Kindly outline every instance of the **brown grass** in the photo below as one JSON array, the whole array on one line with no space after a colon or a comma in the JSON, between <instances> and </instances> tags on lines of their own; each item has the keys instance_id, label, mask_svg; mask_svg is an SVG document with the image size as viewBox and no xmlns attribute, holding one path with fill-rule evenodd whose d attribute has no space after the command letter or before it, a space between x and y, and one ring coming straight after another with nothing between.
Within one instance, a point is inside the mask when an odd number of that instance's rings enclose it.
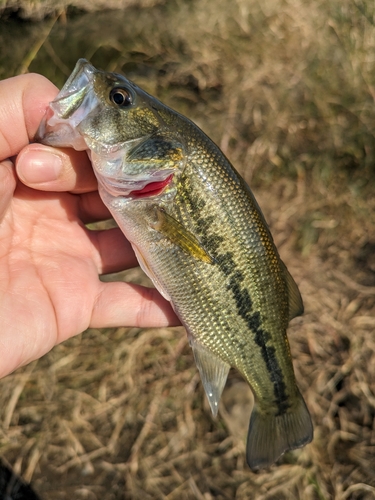
<instances>
[{"instance_id":1,"label":"brown grass","mask_svg":"<svg viewBox=\"0 0 375 500\"><path fill-rule=\"evenodd\" d=\"M101 12L34 25L23 25L14 48L5 31L1 32L1 76L29 70L41 72L61 86L79 57L89 57L96 66L123 72L167 103L192 118L215 139L253 187L268 220L282 256L301 289L306 308L304 316L292 321L289 334L297 378L316 425L314 441L303 449L289 453L268 471L257 474L248 471L244 456L246 433L252 402L250 390L237 373L231 371L217 420L212 419L183 329L142 330L136 329L91 330L55 348L46 357L0 381L0 452L46 500L51 499L226 499L369 500L375 498L375 199L372 186L374 181L375 5L372 1L232 0L173 1L152 9L129 9L121 13ZM137 281L144 279L137 269L117 277ZM12 57L5 51L12 46Z\"/></svg>"}]
</instances>

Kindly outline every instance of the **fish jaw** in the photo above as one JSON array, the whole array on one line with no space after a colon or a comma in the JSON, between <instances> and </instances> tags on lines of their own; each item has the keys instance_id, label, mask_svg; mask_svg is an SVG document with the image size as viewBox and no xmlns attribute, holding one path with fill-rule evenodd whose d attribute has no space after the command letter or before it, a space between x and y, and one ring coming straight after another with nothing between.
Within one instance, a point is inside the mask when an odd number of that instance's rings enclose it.
<instances>
[{"instance_id":1,"label":"fish jaw","mask_svg":"<svg viewBox=\"0 0 375 500\"><path fill-rule=\"evenodd\" d=\"M121 75L110 74L96 69L86 59L80 59L69 78L57 96L50 104L37 132L36 141L55 147L72 147L76 150L86 150L92 162L94 171L100 185L113 196L127 197L131 200L158 196L167 190L170 198L175 194L174 180L175 174L182 169L184 164L183 145L176 142L163 141L160 136L155 136L158 127L163 121L155 112L151 98ZM132 96L134 106L130 106L131 110L119 109L110 100L111 90L126 88ZM132 124L133 117L127 118L127 113L134 113L143 125L137 130ZM164 153L168 156L168 161L162 161ZM158 160L154 161L153 155L158 155ZM98 121L102 127L98 130ZM115 130L116 139L112 138Z\"/></svg>"},{"instance_id":2,"label":"fish jaw","mask_svg":"<svg viewBox=\"0 0 375 500\"><path fill-rule=\"evenodd\" d=\"M83 59L80 59L71 75L57 96L50 104L36 134L36 141L54 147L72 147L77 150L87 150L88 146L79 129L79 125L86 116L99 104L96 97L91 90L93 75L96 69Z\"/></svg>"},{"instance_id":3,"label":"fish jaw","mask_svg":"<svg viewBox=\"0 0 375 500\"><path fill-rule=\"evenodd\" d=\"M132 145L134 141L125 141L113 144L105 139L98 139L91 126L91 116L105 112L105 105L95 89L95 80L102 72L93 67L86 59L79 59L72 73L54 100L50 103L38 129L35 140L44 144L54 147L71 147L77 150L90 150L106 160L116 160L123 155L124 151Z\"/></svg>"}]
</instances>

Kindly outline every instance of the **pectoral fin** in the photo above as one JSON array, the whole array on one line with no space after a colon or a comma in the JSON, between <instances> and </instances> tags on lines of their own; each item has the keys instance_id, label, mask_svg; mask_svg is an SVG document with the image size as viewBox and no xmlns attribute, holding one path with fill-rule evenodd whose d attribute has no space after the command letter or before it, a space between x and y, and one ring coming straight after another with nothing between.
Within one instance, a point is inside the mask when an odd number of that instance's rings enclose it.
<instances>
[{"instance_id":1,"label":"pectoral fin","mask_svg":"<svg viewBox=\"0 0 375 500\"><path fill-rule=\"evenodd\" d=\"M190 344L192 348L194 356L201 378L213 415L217 415L220 398L225 385L230 367L230 365L224 362L219 358L211 353L208 349L198 343L194 339L190 339Z\"/></svg>"},{"instance_id":2,"label":"pectoral fin","mask_svg":"<svg viewBox=\"0 0 375 500\"><path fill-rule=\"evenodd\" d=\"M154 229L161 233L173 243L178 246L187 253L199 260L209 263L213 263L212 259L201 245L197 238L187 230L175 219L167 213L161 208L157 208L157 221L153 228Z\"/></svg>"}]
</instances>

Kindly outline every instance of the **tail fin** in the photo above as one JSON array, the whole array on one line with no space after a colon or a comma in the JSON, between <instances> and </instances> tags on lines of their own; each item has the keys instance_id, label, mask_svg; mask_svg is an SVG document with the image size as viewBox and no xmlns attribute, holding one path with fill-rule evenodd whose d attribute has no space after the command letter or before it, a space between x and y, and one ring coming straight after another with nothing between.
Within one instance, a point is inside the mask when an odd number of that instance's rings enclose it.
<instances>
[{"instance_id":1,"label":"tail fin","mask_svg":"<svg viewBox=\"0 0 375 500\"><path fill-rule=\"evenodd\" d=\"M247 460L248 464L252 470L256 470L265 468L271 465L286 451L302 447L311 441L313 436L313 428L310 415L302 396L298 391L295 404L284 413L280 415L261 411L256 402L251 416L248 435L247 450Z\"/></svg>"}]
</instances>

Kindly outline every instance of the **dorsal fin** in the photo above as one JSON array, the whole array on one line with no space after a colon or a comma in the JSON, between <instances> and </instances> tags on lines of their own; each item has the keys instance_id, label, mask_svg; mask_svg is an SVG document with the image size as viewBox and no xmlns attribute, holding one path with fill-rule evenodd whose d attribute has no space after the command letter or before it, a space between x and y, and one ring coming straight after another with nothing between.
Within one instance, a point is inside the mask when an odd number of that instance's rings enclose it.
<instances>
[{"instance_id":1,"label":"dorsal fin","mask_svg":"<svg viewBox=\"0 0 375 500\"><path fill-rule=\"evenodd\" d=\"M297 285L288 270L285 264L282 261L282 266L286 280L288 293L289 307L289 320L290 320L298 316L303 314L304 310L303 301L299 290Z\"/></svg>"},{"instance_id":2,"label":"dorsal fin","mask_svg":"<svg viewBox=\"0 0 375 500\"><path fill-rule=\"evenodd\" d=\"M201 378L213 415L217 416L219 401L226 382L230 366L212 353L206 348L197 342L192 338L190 338L190 344L193 351L196 364L200 373Z\"/></svg>"}]
</instances>

